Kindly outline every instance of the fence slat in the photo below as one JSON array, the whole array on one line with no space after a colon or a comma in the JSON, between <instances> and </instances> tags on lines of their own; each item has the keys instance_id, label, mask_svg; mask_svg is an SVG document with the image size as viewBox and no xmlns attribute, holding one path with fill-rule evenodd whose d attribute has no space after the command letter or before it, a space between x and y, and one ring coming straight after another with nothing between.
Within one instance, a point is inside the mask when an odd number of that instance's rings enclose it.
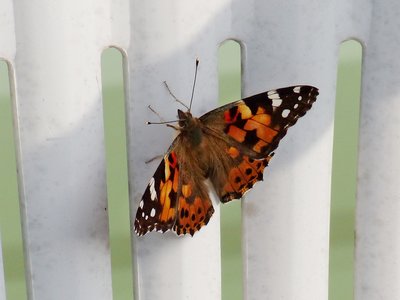
<instances>
[{"instance_id":1,"label":"fence slat","mask_svg":"<svg viewBox=\"0 0 400 300\"><path fill-rule=\"evenodd\" d=\"M208 3L201 1L192 1L188 3L181 1L154 1L150 2L134 1L131 9L132 31L131 48L128 52L130 76L129 81L130 101L128 105L129 139L129 169L131 186L132 218L133 222L140 199L149 180L157 167L159 161L145 165L145 161L165 152L172 140L174 133L164 126L145 126L146 121L158 119L146 106L150 104L167 120L176 119L177 108L186 110L173 100L162 83L167 81L175 95L189 104L195 65L195 59L199 57L200 63L192 111L196 117L217 106L218 95L217 58L218 46L222 39L225 26L218 26L226 15L225 1L215 1ZM141 300L148 299L220 299L221 293L219 204L217 204L209 224L192 237L177 237L173 234L148 233L145 237L134 238L133 243L135 261L136 297Z\"/></svg>"},{"instance_id":2,"label":"fence slat","mask_svg":"<svg viewBox=\"0 0 400 300\"><path fill-rule=\"evenodd\" d=\"M12 0L0 0L0 17L1 15L0 22L0 58L4 58L10 61L14 58L15 52L15 35L13 7Z\"/></svg>"},{"instance_id":3,"label":"fence slat","mask_svg":"<svg viewBox=\"0 0 400 300\"><path fill-rule=\"evenodd\" d=\"M104 32L97 31L104 23L97 1L70 2L62 1L55 6L53 1L42 1L40 5L26 1L14 2L16 41L16 57L13 63L15 84L17 88L15 117L18 123L18 163L24 239L26 256L29 299L101 299L108 300L112 298L105 180L102 103L101 98L100 57ZM91 22L84 21L91 18Z\"/></svg>"},{"instance_id":4,"label":"fence slat","mask_svg":"<svg viewBox=\"0 0 400 300\"><path fill-rule=\"evenodd\" d=\"M252 17L251 22L236 25L235 32L244 45L245 53L243 65L244 85L244 92L246 96L269 89L298 84L310 84L320 88L320 94L312 109L290 129L278 148L268 168L264 172L264 182L259 184L247 194L243 202L244 294L244 299L328 299L328 289L329 214L334 105L337 54L336 50L337 44L329 22L332 13L328 3L314 2L307 2L307 10L304 3L290 2L253 1L253 7L244 3L235 11L237 20L243 13ZM267 28L280 28L276 32Z\"/></svg>"},{"instance_id":5,"label":"fence slat","mask_svg":"<svg viewBox=\"0 0 400 300\"><path fill-rule=\"evenodd\" d=\"M400 108L400 61L398 55L400 48L399 40L400 36L398 30L400 23L398 16L400 12L400 3L396 1L381 1L373 3L369 37L365 42L360 127L358 190L356 226L356 261L355 296L356 300L389 299L400 299L400 236L398 231L400 227L400 196L399 185L400 163L399 153L400 145L400 120L399 116Z\"/></svg>"}]
</instances>

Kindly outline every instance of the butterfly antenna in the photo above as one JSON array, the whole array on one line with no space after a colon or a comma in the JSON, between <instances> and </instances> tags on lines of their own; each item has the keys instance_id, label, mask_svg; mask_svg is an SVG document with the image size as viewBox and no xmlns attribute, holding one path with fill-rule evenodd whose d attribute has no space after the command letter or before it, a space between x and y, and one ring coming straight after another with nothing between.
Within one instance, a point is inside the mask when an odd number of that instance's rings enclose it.
<instances>
[{"instance_id":1,"label":"butterfly antenna","mask_svg":"<svg viewBox=\"0 0 400 300\"><path fill-rule=\"evenodd\" d=\"M155 122L151 122L147 121L146 123L147 125L160 124L167 124L179 122L179 120L171 120L173 121L169 121Z\"/></svg>"},{"instance_id":2,"label":"butterfly antenna","mask_svg":"<svg viewBox=\"0 0 400 300\"><path fill-rule=\"evenodd\" d=\"M165 120L161 117L159 113L152 108L151 105L148 105L148 109L153 113L159 118L160 122L164 122Z\"/></svg>"},{"instance_id":3,"label":"butterfly antenna","mask_svg":"<svg viewBox=\"0 0 400 300\"><path fill-rule=\"evenodd\" d=\"M160 120L160 122L146 122L147 125L160 124L164 124L168 127L175 128L173 129L178 130L178 128L176 126L172 125L169 124L171 123L175 123L181 121L179 120L165 121L159 114L158 112L153 109L150 105L148 105L148 109L158 116Z\"/></svg>"},{"instance_id":4,"label":"butterfly antenna","mask_svg":"<svg viewBox=\"0 0 400 300\"><path fill-rule=\"evenodd\" d=\"M186 108L187 109L189 110L189 107L175 96L172 92L168 85L166 81L163 82L167 89L169 93L175 100L176 101Z\"/></svg>"},{"instance_id":5,"label":"butterfly antenna","mask_svg":"<svg viewBox=\"0 0 400 300\"><path fill-rule=\"evenodd\" d=\"M199 65L199 61L200 60L196 59L196 63L195 70L194 80L192 90L191 98L189 108L189 113L191 110L192 102L193 100L195 87L197 75L198 65Z\"/></svg>"}]
</instances>

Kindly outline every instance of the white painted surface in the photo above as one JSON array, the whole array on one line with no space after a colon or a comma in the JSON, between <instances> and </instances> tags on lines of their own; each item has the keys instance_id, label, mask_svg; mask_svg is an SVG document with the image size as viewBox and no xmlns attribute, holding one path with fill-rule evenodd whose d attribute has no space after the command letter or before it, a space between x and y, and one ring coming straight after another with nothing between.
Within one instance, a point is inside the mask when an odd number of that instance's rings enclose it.
<instances>
[{"instance_id":1,"label":"white painted surface","mask_svg":"<svg viewBox=\"0 0 400 300\"><path fill-rule=\"evenodd\" d=\"M56 299L111 299L111 273L109 252L104 159L103 122L101 95L100 61L101 49L119 39L121 34L111 38L111 22L112 8L120 2L101 1L41 1L40 4L27 1L10 2L1 0L0 9L7 8L5 19L1 16L1 21L8 20L7 26L0 29L6 33L0 38L9 37L2 45L7 45L2 55L12 66L12 80L16 88L15 99L15 119L18 124L15 131L18 138L18 167L24 240L26 252L26 263L29 299L51 300ZM121 11L121 19L125 14Z\"/></svg>"},{"instance_id":2,"label":"white painted surface","mask_svg":"<svg viewBox=\"0 0 400 300\"><path fill-rule=\"evenodd\" d=\"M2 251L1 234L0 236L0 300L6 300L6 292L4 276L3 259Z\"/></svg>"},{"instance_id":3,"label":"white painted surface","mask_svg":"<svg viewBox=\"0 0 400 300\"><path fill-rule=\"evenodd\" d=\"M360 129L359 156L359 168L358 177L359 181L356 223L356 250L355 257L356 261L355 296L356 300L400 299L400 191L399 187L400 159L399 153L400 145L400 76L399 72L400 64L398 53L400 53L400 35L398 30L400 23L398 16L400 12L400 3L396 1L382 1L374 3L372 11L369 37L365 40L364 59L364 74L363 78Z\"/></svg>"},{"instance_id":4,"label":"white painted surface","mask_svg":"<svg viewBox=\"0 0 400 300\"><path fill-rule=\"evenodd\" d=\"M132 28L131 47L128 51L130 78L129 83L128 123L129 129L129 157L132 209L132 223L135 216L137 207L148 181L158 166L159 161L146 165L145 161L166 152L175 134L170 128L158 125L149 126L145 125L146 121L158 119L147 107L150 103L166 120L176 120L178 108L183 109L169 94L162 81L167 81L174 94L189 104L195 67L195 59L199 57L200 61L192 112L196 117L215 107L218 99L217 62L218 45L223 39L223 32L227 1L221 0L208 3L201 1L144 1L137 0L132 2L131 13ZM214 205L215 211L208 225L193 236L178 237L172 233L163 235L153 232L143 237L133 239L136 284L135 289L136 299L154 300L159 299L221 299L221 294L219 203Z\"/></svg>"},{"instance_id":5,"label":"white painted surface","mask_svg":"<svg viewBox=\"0 0 400 300\"><path fill-rule=\"evenodd\" d=\"M0 3L0 58L6 58L10 60L14 57L15 53L15 37L14 22L14 18L12 0L1 0Z\"/></svg>"},{"instance_id":6,"label":"white painted surface","mask_svg":"<svg viewBox=\"0 0 400 300\"><path fill-rule=\"evenodd\" d=\"M320 94L311 110L292 128L281 142L264 174L264 181L247 194L243 201L244 299L270 299L317 300L328 299L329 215L332 147L337 51L338 44L334 34L332 8L329 1L307 2L307 9L303 9L305 3L297 2L253 1L251 7L237 0L235 19L239 20L244 16L249 16L244 24L233 22L236 35L244 45L244 96L271 89L298 84L309 84L320 88Z\"/></svg>"},{"instance_id":7,"label":"white painted surface","mask_svg":"<svg viewBox=\"0 0 400 300\"><path fill-rule=\"evenodd\" d=\"M20 191L30 299L111 299L111 281L106 208L103 131L100 77L100 52L105 46L116 45L127 52L129 154L132 212L133 217L141 195L157 164L145 165L144 161L165 151L172 139L171 130L163 127L148 127L143 124L155 117L145 108L149 103L167 119L175 118L177 107L161 83L166 79L177 97L189 99L196 56L201 60L193 113L199 115L214 107L217 99L217 45L228 37L237 39L243 44L244 95L293 84L312 84L320 88L320 96L312 109L285 137L265 174L266 181L248 194L243 205L244 223L245 299L327 299L329 209L333 106L338 45L344 38L355 37L365 44L365 56L360 144L358 203L357 208L356 299L400 299L399 238L399 193L396 187L400 166L398 155L399 143L399 42L399 4L393 0L377 2L367 1L253 1L221 0L206 4L202 1L162 0L142 1L112 0L58 1L45 0L40 2L0 0L0 56L10 62L13 68L12 79L17 89L15 96L19 159ZM136 299L220 299L219 208L217 204L211 223L192 238L152 233L142 238L133 238Z\"/></svg>"}]
</instances>

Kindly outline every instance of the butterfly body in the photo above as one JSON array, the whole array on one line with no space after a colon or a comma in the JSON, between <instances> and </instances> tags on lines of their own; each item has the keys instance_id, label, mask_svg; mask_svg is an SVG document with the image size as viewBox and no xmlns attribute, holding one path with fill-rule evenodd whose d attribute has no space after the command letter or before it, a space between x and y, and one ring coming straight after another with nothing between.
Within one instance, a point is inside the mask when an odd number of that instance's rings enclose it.
<instances>
[{"instance_id":1,"label":"butterfly body","mask_svg":"<svg viewBox=\"0 0 400 300\"><path fill-rule=\"evenodd\" d=\"M138 235L143 235L152 230L162 231L173 230L179 235L188 233L192 235L208 222L214 211L205 180L209 179L220 201L225 202L241 198L257 182L263 179L263 171L288 128L296 123L298 119L310 109L318 94L318 89L311 86L294 86L266 92L231 103L211 111L198 118L192 116L190 111L184 112L178 109L179 127L179 134L173 142L149 183L140 202L135 221L135 230Z\"/></svg>"}]
</instances>

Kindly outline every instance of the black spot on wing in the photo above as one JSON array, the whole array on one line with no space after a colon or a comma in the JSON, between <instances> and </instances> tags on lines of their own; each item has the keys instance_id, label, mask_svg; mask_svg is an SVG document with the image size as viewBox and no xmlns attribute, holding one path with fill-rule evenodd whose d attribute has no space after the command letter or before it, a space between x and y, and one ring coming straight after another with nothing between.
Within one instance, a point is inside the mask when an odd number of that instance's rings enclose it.
<instances>
[{"instance_id":1,"label":"black spot on wing","mask_svg":"<svg viewBox=\"0 0 400 300\"><path fill-rule=\"evenodd\" d=\"M254 130L247 131L247 133L245 137L244 142L245 144L251 146L249 147L253 147L260 139L257 135L257 131L256 129L252 129Z\"/></svg>"},{"instance_id":2,"label":"black spot on wing","mask_svg":"<svg viewBox=\"0 0 400 300\"><path fill-rule=\"evenodd\" d=\"M272 100L268 98L267 93L261 93L256 95L245 98L243 101L250 109L253 115L255 115L256 114L259 107L260 106L266 108L267 108L267 112L272 112Z\"/></svg>"}]
</instances>

